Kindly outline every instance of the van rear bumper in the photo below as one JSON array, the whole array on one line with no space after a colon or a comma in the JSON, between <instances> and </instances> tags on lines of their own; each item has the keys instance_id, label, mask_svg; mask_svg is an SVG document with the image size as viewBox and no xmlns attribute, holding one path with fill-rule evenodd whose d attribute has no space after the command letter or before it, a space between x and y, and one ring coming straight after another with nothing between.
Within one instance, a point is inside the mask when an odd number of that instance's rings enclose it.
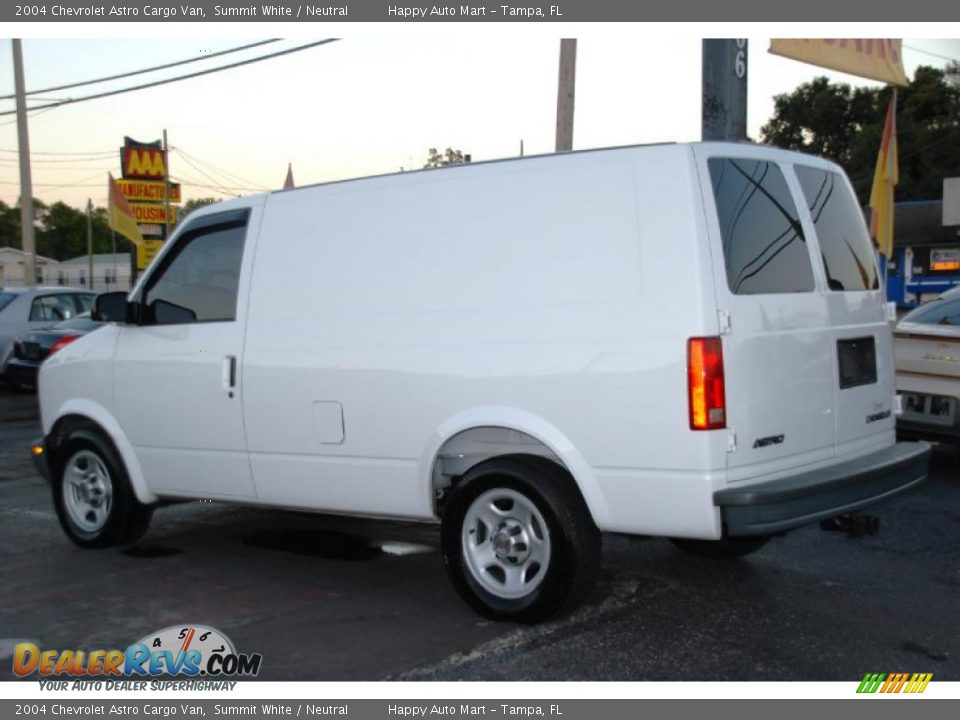
<instances>
[{"instance_id":1,"label":"van rear bumper","mask_svg":"<svg viewBox=\"0 0 960 720\"><path fill-rule=\"evenodd\" d=\"M921 442L900 442L892 446L871 454L814 471L740 488L725 489L714 493L714 504L720 508L726 535L743 536L776 533L857 510L902 492L920 483L926 478L931 446Z\"/></svg>"}]
</instances>

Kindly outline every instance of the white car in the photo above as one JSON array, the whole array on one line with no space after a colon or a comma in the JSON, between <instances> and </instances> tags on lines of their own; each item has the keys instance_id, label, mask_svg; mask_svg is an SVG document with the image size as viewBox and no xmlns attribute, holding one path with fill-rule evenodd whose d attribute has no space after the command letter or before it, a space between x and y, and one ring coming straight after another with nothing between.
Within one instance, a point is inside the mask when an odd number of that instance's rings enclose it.
<instances>
[{"instance_id":1,"label":"white car","mask_svg":"<svg viewBox=\"0 0 960 720\"><path fill-rule=\"evenodd\" d=\"M476 164L304 187L206 206L183 222L130 294L100 295L96 317L116 323L75 341L43 363L39 386L44 441L35 448L52 480L54 501L65 532L82 547L130 542L146 529L153 507L167 498L201 498L327 512L441 522L444 561L455 587L474 608L491 617L534 622L583 599L598 571L602 531L664 536L693 552L736 557L759 549L770 535L867 506L919 484L925 478L929 446L895 441L892 339L875 260L854 192L840 167L820 159L748 144L707 143L618 148Z\"/></svg>"},{"instance_id":2,"label":"white car","mask_svg":"<svg viewBox=\"0 0 960 720\"><path fill-rule=\"evenodd\" d=\"M894 336L897 392L901 396L902 412L897 424L898 434L905 437L960 443L960 326L960 287L944 292L940 297L913 310L902 318L896 326Z\"/></svg>"}]
</instances>

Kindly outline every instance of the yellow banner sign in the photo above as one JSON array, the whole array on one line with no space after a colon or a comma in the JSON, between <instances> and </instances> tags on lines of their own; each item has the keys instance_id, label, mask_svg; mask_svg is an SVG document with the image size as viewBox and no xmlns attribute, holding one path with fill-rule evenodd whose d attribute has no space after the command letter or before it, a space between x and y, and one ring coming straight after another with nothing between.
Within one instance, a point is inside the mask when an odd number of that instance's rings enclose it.
<instances>
[{"instance_id":1,"label":"yellow banner sign","mask_svg":"<svg viewBox=\"0 0 960 720\"><path fill-rule=\"evenodd\" d=\"M163 204L129 203L129 206L138 224L163 224L167 222L166 215L166 209ZM170 221L166 224L175 224L177 215L176 207L170 206Z\"/></svg>"},{"instance_id":2,"label":"yellow banner sign","mask_svg":"<svg viewBox=\"0 0 960 720\"><path fill-rule=\"evenodd\" d=\"M129 201L143 201L164 202L164 182L124 179L120 179L116 181L124 197ZM181 185L177 183L169 183L170 203L181 203Z\"/></svg>"},{"instance_id":3,"label":"yellow banner sign","mask_svg":"<svg viewBox=\"0 0 960 720\"><path fill-rule=\"evenodd\" d=\"M901 39L772 39L770 49L771 53L823 67L891 84L905 86L909 84L903 67Z\"/></svg>"},{"instance_id":4,"label":"yellow banner sign","mask_svg":"<svg viewBox=\"0 0 960 720\"><path fill-rule=\"evenodd\" d=\"M137 245L137 270L144 270L157 254L164 244L164 240L154 239L145 239L143 243Z\"/></svg>"}]
</instances>

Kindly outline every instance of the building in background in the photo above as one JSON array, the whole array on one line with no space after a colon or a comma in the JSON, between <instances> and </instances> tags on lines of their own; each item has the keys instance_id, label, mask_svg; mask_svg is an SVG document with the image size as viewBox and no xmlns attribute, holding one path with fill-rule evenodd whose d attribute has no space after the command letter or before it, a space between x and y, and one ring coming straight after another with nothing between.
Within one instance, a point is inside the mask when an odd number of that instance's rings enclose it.
<instances>
[{"instance_id":1,"label":"building in background","mask_svg":"<svg viewBox=\"0 0 960 720\"><path fill-rule=\"evenodd\" d=\"M60 263L54 259L38 255L35 256L36 274L35 280L26 278L26 253L19 249L8 247L0 247L0 287L19 287L37 285L56 285L58 281L58 271Z\"/></svg>"},{"instance_id":2,"label":"building in background","mask_svg":"<svg viewBox=\"0 0 960 720\"><path fill-rule=\"evenodd\" d=\"M84 255L63 261L59 264L57 276L51 284L87 288L97 291L129 290L131 278L131 262L129 253L103 254L93 254L93 276L91 282L90 273L90 256Z\"/></svg>"},{"instance_id":3,"label":"building in background","mask_svg":"<svg viewBox=\"0 0 960 720\"><path fill-rule=\"evenodd\" d=\"M888 264L887 285L888 300L895 302L901 307L910 307L929 300L960 283L960 225L944 224L943 201L939 200L898 202L895 206L894 248L891 260Z\"/></svg>"}]
</instances>

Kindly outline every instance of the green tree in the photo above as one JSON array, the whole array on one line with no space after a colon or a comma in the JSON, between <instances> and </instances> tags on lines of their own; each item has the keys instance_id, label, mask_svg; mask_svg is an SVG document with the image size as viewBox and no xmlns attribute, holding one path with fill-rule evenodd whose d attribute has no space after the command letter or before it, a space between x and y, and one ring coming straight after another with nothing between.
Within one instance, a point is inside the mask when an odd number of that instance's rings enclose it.
<instances>
[{"instance_id":1,"label":"green tree","mask_svg":"<svg viewBox=\"0 0 960 720\"><path fill-rule=\"evenodd\" d=\"M462 151L453 149L448 147L442 155L435 147L428 150L428 158L423 168L433 168L457 164L461 164L465 162L465 158Z\"/></svg>"},{"instance_id":2,"label":"green tree","mask_svg":"<svg viewBox=\"0 0 960 720\"><path fill-rule=\"evenodd\" d=\"M0 247L7 246L22 250L21 215L21 209L19 200L13 208L0 201ZM38 236L41 231L41 222L49 208L41 199L33 198L35 232Z\"/></svg>"},{"instance_id":3,"label":"green tree","mask_svg":"<svg viewBox=\"0 0 960 720\"><path fill-rule=\"evenodd\" d=\"M36 244L38 254L62 260L87 254L87 217L86 210L80 210L59 201L47 207L37 217L38 225ZM94 208L91 216L92 248L94 253L110 253L112 246L111 231L107 224L107 213L105 208Z\"/></svg>"},{"instance_id":4,"label":"green tree","mask_svg":"<svg viewBox=\"0 0 960 720\"><path fill-rule=\"evenodd\" d=\"M12 207L1 201L0 202L0 247L7 247L20 248L21 242L21 234L20 209L16 206Z\"/></svg>"},{"instance_id":5,"label":"green tree","mask_svg":"<svg viewBox=\"0 0 960 720\"><path fill-rule=\"evenodd\" d=\"M891 88L852 88L846 84L835 84L822 76L799 87L791 93L775 96L775 114L761 130L762 142L826 157L837 162L847 170L863 205L868 201L886 111L892 92ZM929 67L919 67L910 86L898 90L897 125L900 171L900 181L896 194L898 200L941 198L943 178L960 175L960 87L952 84L944 71Z\"/></svg>"},{"instance_id":6,"label":"green tree","mask_svg":"<svg viewBox=\"0 0 960 720\"><path fill-rule=\"evenodd\" d=\"M177 215L178 219L178 225L184 221L190 213L201 207L217 202L216 198L211 198L198 198L187 200L180 208Z\"/></svg>"}]
</instances>

